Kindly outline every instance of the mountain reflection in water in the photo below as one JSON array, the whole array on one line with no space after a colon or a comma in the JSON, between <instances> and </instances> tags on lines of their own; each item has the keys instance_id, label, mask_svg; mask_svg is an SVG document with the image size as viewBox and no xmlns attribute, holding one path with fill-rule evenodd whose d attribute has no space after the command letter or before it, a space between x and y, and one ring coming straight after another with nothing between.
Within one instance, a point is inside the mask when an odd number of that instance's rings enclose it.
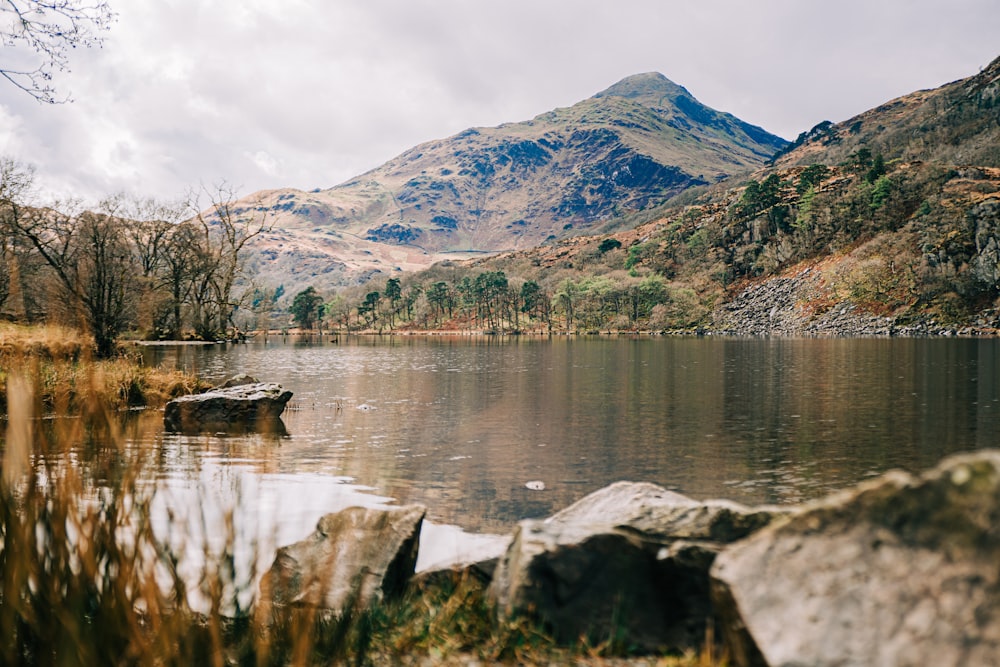
<instances>
[{"instance_id":1,"label":"mountain reflection in water","mask_svg":"<svg viewBox=\"0 0 1000 667\"><path fill-rule=\"evenodd\" d=\"M175 484L230 485L238 479L244 505L262 513L270 506L296 528L289 541L301 539L319 515L355 503L424 503L431 521L483 532L508 532L519 519L549 515L590 492L618 480L651 481L699 499L723 497L746 503L792 503L816 497L895 467L919 470L954 452L990 446L1000 443L1000 341L957 339L764 339L653 337L533 338L398 336L315 341L278 338L244 345L145 347L146 363L186 368L214 381L242 372L282 385L296 393L284 418L288 437L163 434L155 424L134 432L134 445L161 444L157 475ZM527 482L543 482L544 490L528 489Z\"/></svg>"}]
</instances>

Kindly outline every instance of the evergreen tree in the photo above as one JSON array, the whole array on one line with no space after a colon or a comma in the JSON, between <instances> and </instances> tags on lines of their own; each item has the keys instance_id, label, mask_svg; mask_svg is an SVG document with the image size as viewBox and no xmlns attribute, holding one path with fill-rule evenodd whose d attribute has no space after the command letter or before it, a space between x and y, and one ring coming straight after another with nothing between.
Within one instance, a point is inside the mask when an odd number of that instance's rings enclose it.
<instances>
[{"instance_id":1,"label":"evergreen tree","mask_svg":"<svg viewBox=\"0 0 1000 667\"><path fill-rule=\"evenodd\" d=\"M301 328L306 330L311 329L319 313L319 308L323 303L323 299L316 291L314 287L310 286L304 290L296 294L291 305L290 310L295 320Z\"/></svg>"}]
</instances>

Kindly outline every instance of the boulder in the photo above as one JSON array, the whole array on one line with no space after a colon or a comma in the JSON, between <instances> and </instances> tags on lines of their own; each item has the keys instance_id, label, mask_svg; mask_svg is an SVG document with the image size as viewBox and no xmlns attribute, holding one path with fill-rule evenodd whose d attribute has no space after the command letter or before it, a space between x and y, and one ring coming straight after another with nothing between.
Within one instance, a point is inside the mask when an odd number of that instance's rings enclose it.
<instances>
[{"instance_id":1,"label":"boulder","mask_svg":"<svg viewBox=\"0 0 1000 667\"><path fill-rule=\"evenodd\" d=\"M285 427L279 418L293 394L276 383L238 382L234 384L225 384L200 394L187 395L173 399L165 406L164 425L168 431L191 433L213 430L230 431L262 431L283 433Z\"/></svg>"},{"instance_id":2,"label":"boulder","mask_svg":"<svg viewBox=\"0 0 1000 667\"><path fill-rule=\"evenodd\" d=\"M701 503L651 484L620 482L595 492L544 521L521 521L508 550L498 565L488 592L501 618L525 615L543 624L560 642L575 642L582 636L595 643L610 640L625 648L650 651L697 649L704 645L707 619L711 617L708 570L723 544L740 538L767 524L779 510L752 509L728 502Z\"/></svg>"},{"instance_id":3,"label":"boulder","mask_svg":"<svg viewBox=\"0 0 1000 667\"><path fill-rule=\"evenodd\" d=\"M374 602L397 596L402 593L414 572L419 544L419 536L426 508L418 504L400 507L384 508L351 507L339 512L325 515L319 521L315 532L304 540L278 549L273 565L261 580L261 593L265 604L276 605L300 604L328 610L336 614L357 613L367 608Z\"/></svg>"},{"instance_id":4,"label":"boulder","mask_svg":"<svg viewBox=\"0 0 1000 667\"><path fill-rule=\"evenodd\" d=\"M612 484L587 496L548 518L545 523L610 524L629 527L651 536L669 540L688 539L728 543L744 537L768 524L776 514L786 514L787 508L769 507L749 508L738 503L724 500L711 500L700 502L650 483L637 483L624 481Z\"/></svg>"},{"instance_id":5,"label":"boulder","mask_svg":"<svg viewBox=\"0 0 1000 667\"><path fill-rule=\"evenodd\" d=\"M919 478L896 471L805 507L782 523L778 523L723 551L712 568L712 594L723 625L723 634L735 664L781 666L804 665L933 665L937 667L1000 664L1000 451L987 451L951 458Z\"/></svg>"}]
</instances>

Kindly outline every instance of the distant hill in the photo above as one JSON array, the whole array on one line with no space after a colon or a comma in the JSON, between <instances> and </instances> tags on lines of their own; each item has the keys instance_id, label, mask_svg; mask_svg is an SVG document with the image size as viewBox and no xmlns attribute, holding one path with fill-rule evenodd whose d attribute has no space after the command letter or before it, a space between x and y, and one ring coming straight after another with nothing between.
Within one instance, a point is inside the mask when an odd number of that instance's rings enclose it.
<instances>
[{"instance_id":1,"label":"distant hill","mask_svg":"<svg viewBox=\"0 0 1000 667\"><path fill-rule=\"evenodd\" d=\"M307 283L321 287L358 281L379 271L413 270L439 259L526 248L585 231L608 218L661 204L692 186L710 184L759 168L788 142L755 126L701 104L688 91L656 72L629 77L587 100L539 115L530 121L467 130L448 138L420 144L372 171L323 191L274 190L255 194L245 204L271 213L275 231L255 244L257 254L251 259L252 270L265 282L285 284L289 291Z\"/></svg>"}]
</instances>

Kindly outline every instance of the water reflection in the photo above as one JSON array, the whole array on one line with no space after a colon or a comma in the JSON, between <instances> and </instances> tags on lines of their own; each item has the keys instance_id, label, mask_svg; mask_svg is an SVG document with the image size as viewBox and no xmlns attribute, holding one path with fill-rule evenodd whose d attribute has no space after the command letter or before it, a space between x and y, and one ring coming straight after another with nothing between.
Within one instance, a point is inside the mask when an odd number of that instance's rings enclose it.
<instances>
[{"instance_id":1,"label":"water reflection","mask_svg":"<svg viewBox=\"0 0 1000 667\"><path fill-rule=\"evenodd\" d=\"M895 467L918 469L932 465L946 453L994 445L999 440L997 340L596 338L575 338L371 337L332 342L281 341L233 346L147 348L146 362L182 367L214 380L241 372L283 384L296 393L284 418L289 437L229 437L166 435L155 429L135 435L135 443L162 441L166 446L159 468L163 478L198 480L208 465L218 471L234 468L253 478L254 495L272 493L276 503L296 512L302 503L329 511L338 503L318 490L352 483L351 495L427 504L433 521L477 530L505 532L520 518L548 515L593 490L619 479L654 482L699 498L726 497L745 502L797 502ZM524 487L529 480L545 481L544 492Z\"/></svg>"}]
</instances>

